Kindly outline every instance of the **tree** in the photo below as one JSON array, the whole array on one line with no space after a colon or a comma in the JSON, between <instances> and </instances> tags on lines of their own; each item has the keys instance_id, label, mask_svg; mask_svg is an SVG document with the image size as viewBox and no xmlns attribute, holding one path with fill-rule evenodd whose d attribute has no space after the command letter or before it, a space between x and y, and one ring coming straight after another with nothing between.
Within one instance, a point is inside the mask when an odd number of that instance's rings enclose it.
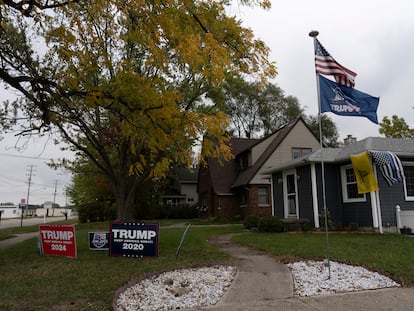
<instances>
[{"instance_id":1,"label":"tree","mask_svg":"<svg viewBox=\"0 0 414 311\"><path fill-rule=\"evenodd\" d=\"M323 145L326 147L338 147L339 145L338 139L339 135L335 123L326 115L321 113L321 124L323 136L322 139ZM308 116L304 118L306 122L311 129L315 136L319 139L320 135L319 124L319 116Z\"/></svg>"},{"instance_id":2,"label":"tree","mask_svg":"<svg viewBox=\"0 0 414 311\"><path fill-rule=\"evenodd\" d=\"M232 156L226 143L227 117L218 109L205 109L202 101L209 97L211 90L220 88L225 77L243 74L263 80L275 75L274 64L268 61L269 50L262 41L254 39L251 30L243 28L240 22L224 13L227 1L152 1L136 0L40 1L6 2L0 5L0 78L6 85L21 93L17 101L5 104L0 114L5 129L18 127L20 135L58 135L57 140L66 142L80 159L85 156L110 180L120 220L132 219L134 198L139 185L149 178L162 176L172 162L190 163L192 146L202 135L206 134L215 142L208 144L204 155L226 159ZM247 1L247 4L257 3L265 8L270 6L268 1ZM215 107L214 97L209 105Z\"/></svg>"},{"instance_id":3,"label":"tree","mask_svg":"<svg viewBox=\"0 0 414 311\"><path fill-rule=\"evenodd\" d=\"M285 124L301 115L303 111L298 102L297 98L290 96L286 97L281 89L276 85L270 83L266 84L255 82L248 82L240 77L228 79L224 89L224 105L230 117L232 126L240 137L244 136L249 138L260 135L267 135L275 131Z\"/></svg>"},{"instance_id":4,"label":"tree","mask_svg":"<svg viewBox=\"0 0 414 311\"><path fill-rule=\"evenodd\" d=\"M414 138L414 129L410 129L406 122L405 122L404 118L400 118L396 115L393 115L391 121L386 115L380 123L379 133L385 135L385 137L392 138Z\"/></svg>"}]
</instances>

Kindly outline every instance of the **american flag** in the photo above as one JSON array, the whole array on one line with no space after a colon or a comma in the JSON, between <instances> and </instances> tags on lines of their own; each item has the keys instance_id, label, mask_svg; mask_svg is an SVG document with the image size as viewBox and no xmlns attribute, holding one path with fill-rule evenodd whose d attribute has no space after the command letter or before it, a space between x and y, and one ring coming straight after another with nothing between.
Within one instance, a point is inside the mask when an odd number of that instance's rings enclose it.
<instances>
[{"instance_id":1,"label":"american flag","mask_svg":"<svg viewBox=\"0 0 414 311\"><path fill-rule=\"evenodd\" d=\"M403 167L400 160L396 155L391 152L387 151L369 151L374 161L379 168L383 176L387 182L390 186L395 183L401 183L404 179L404 174Z\"/></svg>"},{"instance_id":2,"label":"american flag","mask_svg":"<svg viewBox=\"0 0 414 311\"><path fill-rule=\"evenodd\" d=\"M316 37L315 40L315 66L317 74L326 75L333 75L337 83L350 87L354 87L355 83L355 78L357 74L354 72L339 64L327 51L320 43Z\"/></svg>"}]
</instances>

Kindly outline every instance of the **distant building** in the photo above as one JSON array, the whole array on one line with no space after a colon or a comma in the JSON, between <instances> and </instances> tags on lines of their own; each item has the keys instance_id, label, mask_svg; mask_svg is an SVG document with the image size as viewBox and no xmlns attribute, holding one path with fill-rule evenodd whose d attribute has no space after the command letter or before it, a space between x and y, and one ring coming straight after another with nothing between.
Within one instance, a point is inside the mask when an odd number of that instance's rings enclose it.
<instances>
[{"instance_id":1,"label":"distant building","mask_svg":"<svg viewBox=\"0 0 414 311\"><path fill-rule=\"evenodd\" d=\"M17 218L21 217L21 210L20 205L15 204L11 203L0 203L0 208L1 218L5 219L9 218Z\"/></svg>"},{"instance_id":2,"label":"distant building","mask_svg":"<svg viewBox=\"0 0 414 311\"><path fill-rule=\"evenodd\" d=\"M194 168L193 171L183 167L174 167L174 178L169 186L165 190L160 197L160 203L164 205L174 206L187 205L192 205L197 203L197 188L198 168Z\"/></svg>"}]
</instances>

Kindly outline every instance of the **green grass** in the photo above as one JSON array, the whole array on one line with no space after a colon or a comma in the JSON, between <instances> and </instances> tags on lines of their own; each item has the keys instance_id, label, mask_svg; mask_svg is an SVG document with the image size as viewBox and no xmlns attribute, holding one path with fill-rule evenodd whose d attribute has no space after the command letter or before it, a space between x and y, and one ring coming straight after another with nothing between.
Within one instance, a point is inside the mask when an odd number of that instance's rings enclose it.
<instances>
[{"instance_id":1,"label":"green grass","mask_svg":"<svg viewBox=\"0 0 414 311\"><path fill-rule=\"evenodd\" d=\"M176 260L176 251L185 227L171 228L163 226L177 223L174 221L161 222L159 245L159 257L144 259L122 258L109 257L107 251L89 251L87 232L109 230L109 224L105 222L97 223L77 224L76 229L78 256L76 259L43 255L37 253L36 239L31 239L5 249L0 249L0 310L110 310L116 290L130 281L144 276L150 273L201 264L232 262L227 254L206 243L208 237L220 234L242 232L244 228L240 225L192 226L182 247L180 254ZM414 286L414 238L402 235L365 233L329 233L329 259L362 266L385 273L407 286ZM282 233L278 234L256 233L247 233L233 236L234 241L247 246L254 247L272 254L282 262L306 259L325 259L325 247L326 237L324 233L305 233ZM6 231L13 234L22 230L26 232L37 231L38 225L32 228L10 229L0 230L0 235ZM187 221L176 221L181 224Z\"/></svg>"},{"instance_id":2,"label":"green grass","mask_svg":"<svg viewBox=\"0 0 414 311\"><path fill-rule=\"evenodd\" d=\"M239 232L243 230L242 225L191 227L177 259L175 253L185 228L160 228L159 247L159 257L144 259L108 257L108 251L89 251L87 232L101 230L109 230L109 223L93 223L76 225L76 232L78 256L74 259L44 255L38 255L36 239L30 239L16 245L0 250L0 310L110 310L112 301L116 290L128 282L149 273L193 265L210 263L231 262L232 260L226 253L213 247L206 243L206 239L210 236L234 232Z\"/></svg>"},{"instance_id":3,"label":"green grass","mask_svg":"<svg viewBox=\"0 0 414 311\"><path fill-rule=\"evenodd\" d=\"M317 233L307 232L305 233L282 233L278 234L252 233L240 235L233 237L234 241L243 245L253 247L270 253L283 262L288 262L300 259L325 259L328 250L330 260L337 261L354 265L360 265L372 270L380 272L390 276L401 283L406 286L414 286L414 237L410 237L405 235L387 234L363 233L329 233L328 238L328 249L327 246L325 233Z\"/></svg>"}]
</instances>

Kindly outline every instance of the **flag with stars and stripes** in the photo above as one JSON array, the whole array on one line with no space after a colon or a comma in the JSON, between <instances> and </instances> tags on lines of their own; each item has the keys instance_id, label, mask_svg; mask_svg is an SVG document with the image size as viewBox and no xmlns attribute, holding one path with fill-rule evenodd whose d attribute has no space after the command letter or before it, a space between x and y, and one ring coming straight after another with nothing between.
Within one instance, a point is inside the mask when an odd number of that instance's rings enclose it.
<instances>
[{"instance_id":1,"label":"flag with stars and stripes","mask_svg":"<svg viewBox=\"0 0 414 311\"><path fill-rule=\"evenodd\" d=\"M357 75L356 73L339 64L327 51L315 37L314 44L315 42L315 65L316 73L323 75L332 75L335 79L338 84L344 85L350 87L354 87L355 83L355 78Z\"/></svg>"},{"instance_id":2,"label":"flag with stars and stripes","mask_svg":"<svg viewBox=\"0 0 414 311\"><path fill-rule=\"evenodd\" d=\"M396 183L401 183L404 179L404 173L402 164L400 160L394 153L387 151L369 151L375 163L380 170L383 176L387 182L389 186Z\"/></svg>"}]
</instances>

